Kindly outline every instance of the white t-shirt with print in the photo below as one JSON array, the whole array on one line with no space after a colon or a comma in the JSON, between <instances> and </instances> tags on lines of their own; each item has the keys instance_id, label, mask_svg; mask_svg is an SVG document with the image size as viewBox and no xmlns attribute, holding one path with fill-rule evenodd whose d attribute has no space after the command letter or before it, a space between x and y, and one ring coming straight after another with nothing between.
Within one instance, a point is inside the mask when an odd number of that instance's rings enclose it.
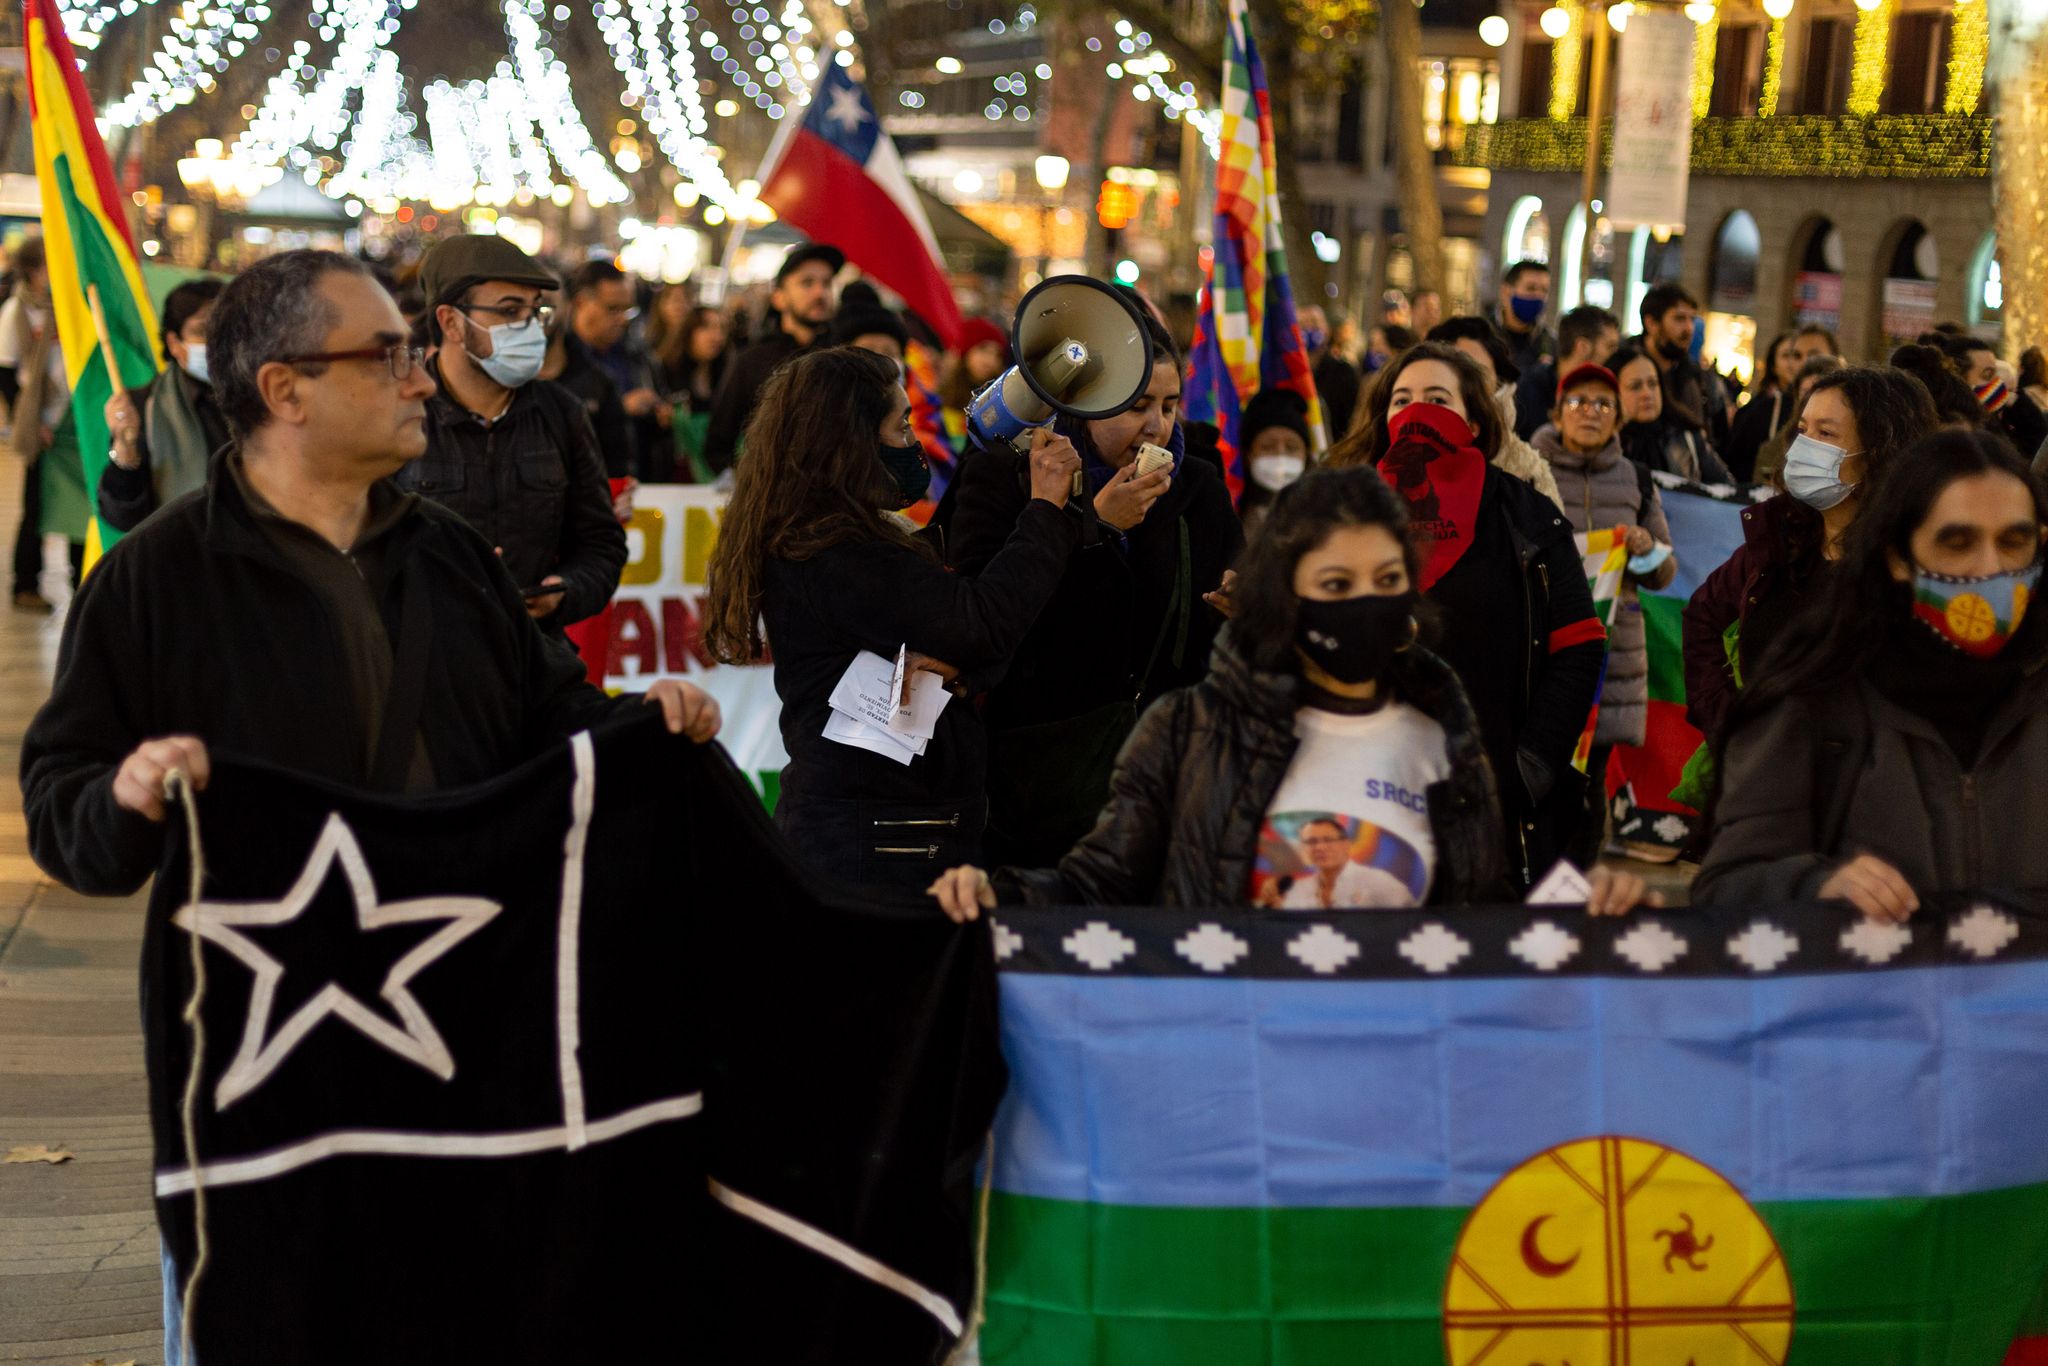
<instances>
[{"instance_id":1,"label":"white t-shirt with print","mask_svg":"<svg viewBox=\"0 0 2048 1366\"><path fill-rule=\"evenodd\" d=\"M1426 902L1435 874L1436 850L1428 809L1427 790L1451 774L1444 731L1438 723L1405 702L1395 701L1370 714L1351 717L1304 707L1296 713L1298 750L1267 812L1249 895L1254 903L1294 910L1415 907Z\"/></svg>"}]
</instances>

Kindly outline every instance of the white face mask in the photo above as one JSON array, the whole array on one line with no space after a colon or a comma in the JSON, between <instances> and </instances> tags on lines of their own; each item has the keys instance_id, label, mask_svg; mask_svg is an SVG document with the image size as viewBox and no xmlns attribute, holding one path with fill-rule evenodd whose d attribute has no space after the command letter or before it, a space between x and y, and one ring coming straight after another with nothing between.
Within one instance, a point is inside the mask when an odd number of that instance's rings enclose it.
<instances>
[{"instance_id":1,"label":"white face mask","mask_svg":"<svg viewBox=\"0 0 2048 1366\"><path fill-rule=\"evenodd\" d=\"M537 378L544 363L548 346L546 331L536 318L523 323L498 325L488 329L493 351L488 357L471 356L479 369L494 382L508 389L519 388Z\"/></svg>"},{"instance_id":2,"label":"white face mask","mask_svg":"<svg viewBox=\"0 0 2048 1366\"><path fill-rule=\"evenodd\" d=\"M1817 510L1824 511L1840 504L1854 492L1856 485L1842 482L1839 477L1842 465L1851 453L1800 433L1788 447L1783 474L1785 487L1794 498Z\"/></svg>"},{"instance_id":3,"label":"white face mask","mask_svg":"<svg viewBox=\"0 0 2048 1366\"><path fill-rule=\"evenodd\" d=\"M1306 460L1300 455L1277 454L1253 457L1249 463L1250 478L1256 486L1275 493L1299 479L1305 470Z\"/></svg>"},{"instance_id":4,"label":"white face mask","mask_svg":"<svg viewBox=\"0 0 2048 1366\"><path fill-rule=\"evenodd\" d=\"M188 343L183 368L194 379L201 383L210 383L210 377L208 369L207 350L205 343Z\"/></svg>"}]
</instances>

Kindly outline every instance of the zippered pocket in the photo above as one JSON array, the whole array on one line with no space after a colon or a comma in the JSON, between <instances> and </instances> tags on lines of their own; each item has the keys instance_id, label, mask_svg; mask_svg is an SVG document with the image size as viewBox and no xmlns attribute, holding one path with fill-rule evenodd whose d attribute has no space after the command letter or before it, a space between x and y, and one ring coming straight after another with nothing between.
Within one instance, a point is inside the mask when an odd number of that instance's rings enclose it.
<instances>
[{"instance_id":1,"label":"zippered pocket","mask_svg":"<svg viewBox=\"0 0 2048 1366\"><path fill-rule=\"evenodd\" d=\"M919 846L874 846L871 852L876 855L897 858L912 857L935 861L941 847L936 843Z\"/></svg>"},{"instance_id":2,"label":"zippered pocket","mask_svg":"<svg viewBox=\"0 0 2048 1366\"><path fill-rule=\"evenodd\" d=\"M956 812L944 818L873 819L870 823L872 828L879 831L886 830L924 828L934 828L957 829L960 823L960 814Z\"/></svg>"}]
</instances>

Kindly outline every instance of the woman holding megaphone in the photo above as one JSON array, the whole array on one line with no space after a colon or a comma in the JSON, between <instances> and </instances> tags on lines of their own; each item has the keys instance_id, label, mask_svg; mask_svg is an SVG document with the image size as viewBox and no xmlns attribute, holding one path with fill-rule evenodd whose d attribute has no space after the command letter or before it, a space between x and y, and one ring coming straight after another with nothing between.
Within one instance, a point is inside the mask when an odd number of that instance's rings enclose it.
<instances>
[{"instance_id":1,"label":"woman holding megaphone","mask_svg":"<svg viewBox=\"0 0 2048 1366\"><path fill-rule=\"evenodd\" d=\"M1053 864L1090 829L1107 795L1116 755L1144 709L1164 693L1198 682L1206 673L1221 614L1204 601L1243 550L1243 532L1215 466L1185 458L1180 426L1181 362L1170 335L1154 318L1132 311L1132 324L1146 330L1151 351L1150 377L1131 407L1095 420L1062 414L1052 427L1078 450L1086 474L1078 521L1080 539L1056 590L985 703L989 737L989 856L1000 863ZM951 561L962 573L981 574L1002 553L1028 497L1025 458L999 446L970 454L958 476L951 530Z\"/></svg>"},{"instance_id":2,"label":"woman holding megaphone","mask_svg":"<svg viewBox=\"0 0 2048 1366\"><path fill-rule=\"evenodd\" d=\"M908 399L893 362L850 346L798 356L771 375L748 427L733 496L724 515L710 568L705 635L712 652L725 663L754 663L771 647L782 737L789 756L775 817L800 862L817 874L866 889L922 889L939 869L979 857L985 816L985 741L979 714L962 696L947 701L917 755L892 753L886 736L852 743L834 704L862 654L894 661L902 652L915 670L937 674L956 693L974 691L999 675L1058 584L1078 536L1077 522L1063 511L1082 463L1070 442L1047 431L1035 436L1028 460L1030 490L1000 551L972 578L949 572L893 511L921 499L929 473L909 421Z\"/></svg>"}]
</instances>

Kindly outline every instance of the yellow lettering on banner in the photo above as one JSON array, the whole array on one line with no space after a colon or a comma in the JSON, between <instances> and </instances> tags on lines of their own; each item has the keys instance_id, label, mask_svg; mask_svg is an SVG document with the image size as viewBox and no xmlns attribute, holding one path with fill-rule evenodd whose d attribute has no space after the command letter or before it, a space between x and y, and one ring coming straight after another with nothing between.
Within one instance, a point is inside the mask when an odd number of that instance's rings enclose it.
<instances>
[{"instance_id":1,"label":"yellow lettering on banner","mask_svg":"<svg viewBox=\"0 0 2048 1366\"><path fill-rule=\"evenodd\" d=\"M682 584L699 585L708 582L708 565L717 537L720 515L711 508L689 507L684 510Z\"/></svg>"},{"instance_id":2,"label":"yellow lettering on banner","mask_svg":"<svg viewBox=\"0 0 2048 1366\"><path fill-rule=\"evenodd\" d=\"M620 581L623 585L644 585L658 583L662 576L665 515L661 509L645 506L636 508L626 527L629 549L637 550L622 571Z\"/></svg>"}]
</instances>

